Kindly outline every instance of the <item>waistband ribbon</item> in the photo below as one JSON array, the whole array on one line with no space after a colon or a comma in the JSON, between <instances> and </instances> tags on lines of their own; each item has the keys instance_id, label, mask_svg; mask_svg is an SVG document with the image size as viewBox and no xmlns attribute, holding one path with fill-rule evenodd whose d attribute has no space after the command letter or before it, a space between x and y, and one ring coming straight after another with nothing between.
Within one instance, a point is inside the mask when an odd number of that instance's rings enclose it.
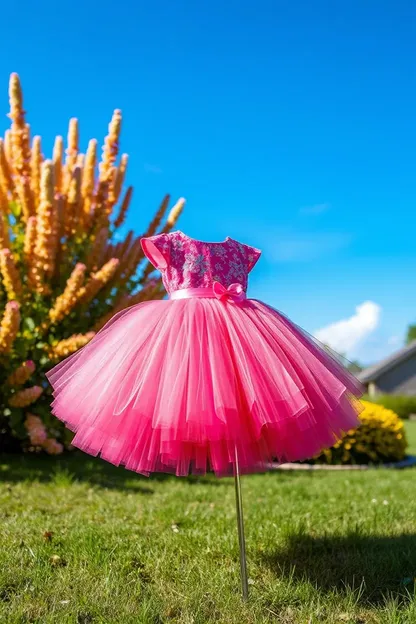
<instances>
[{"instance_id":1,"label":"waistband ribbon","mask_svg":"<svg viewBox=\"0 0 416 624\"><path fill-rule=\"evenodd\" d=\"M243 302L246 298L246 294L241 283L232 283L230 286L226 287L218 281L214 281L211 287L203 287L179 289L173 292L168 296L170 300L198 297L205 298L216 298L219 300L224 302L239 303Z\"/></svg>"}]
</instances>

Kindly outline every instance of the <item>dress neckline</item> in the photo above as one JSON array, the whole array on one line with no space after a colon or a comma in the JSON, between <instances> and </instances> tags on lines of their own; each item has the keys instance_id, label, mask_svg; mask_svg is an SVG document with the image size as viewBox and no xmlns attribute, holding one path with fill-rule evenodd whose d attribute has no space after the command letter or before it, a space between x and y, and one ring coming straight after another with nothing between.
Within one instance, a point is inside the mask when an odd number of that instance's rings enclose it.
<instances>
[{"instance_id":1,"label":"dress neckline","mask_svg":"<svg viewBox=\"0 0 416 624\"><path fill-rule=\"evenodd\" d=\"M187 239L197 243L208 245L220 245L226 243L230 240L231 240L229 236L228 236L222 241L218 241L214 242L210 241L204 241L191 237L180 230L178 228L176 231L180 234L186 237Z\"/></svg>"}]
</instances>

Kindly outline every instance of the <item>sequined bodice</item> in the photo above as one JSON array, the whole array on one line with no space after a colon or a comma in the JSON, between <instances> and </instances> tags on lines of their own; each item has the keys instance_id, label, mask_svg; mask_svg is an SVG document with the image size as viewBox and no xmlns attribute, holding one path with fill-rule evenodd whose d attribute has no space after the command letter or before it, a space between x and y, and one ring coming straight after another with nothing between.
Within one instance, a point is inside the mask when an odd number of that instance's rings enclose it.
<instances>
[{"instance_id":1,"label":"sequined bodice","mask_svg":"<svg viewBox=\"0 0 416 624\"><path fill-rule=\"evenodd\" d=\"M254 266L261 254L260 250L227 237L223 242L205 242L193 239L178 230L170 233L165 233L141 239L144 252L153 265L161 271L164 285L169 294L180 289L189 288L210 287L216 280L226 287L234 283L239 283L247 290L248 274Z\"/></svg>"}]
</instances>

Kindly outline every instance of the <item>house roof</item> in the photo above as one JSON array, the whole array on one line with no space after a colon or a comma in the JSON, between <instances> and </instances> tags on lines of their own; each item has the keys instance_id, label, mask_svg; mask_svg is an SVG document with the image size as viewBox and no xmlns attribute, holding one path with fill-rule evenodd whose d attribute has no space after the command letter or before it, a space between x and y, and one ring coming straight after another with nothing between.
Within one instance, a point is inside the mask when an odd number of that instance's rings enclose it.
<instances>
[{"instance_id":1,"label":"house roof","mask_svg":"<svg viewBox=\"0 0 416 624\"><path fill-rule=\"evenodd\" d=\"M403 348L376 364L365 369L356 375L362 383L368 383L374 381L386 372L393 368L413 355L416 355L416 339Z\"/></svg>"}]
</instances>

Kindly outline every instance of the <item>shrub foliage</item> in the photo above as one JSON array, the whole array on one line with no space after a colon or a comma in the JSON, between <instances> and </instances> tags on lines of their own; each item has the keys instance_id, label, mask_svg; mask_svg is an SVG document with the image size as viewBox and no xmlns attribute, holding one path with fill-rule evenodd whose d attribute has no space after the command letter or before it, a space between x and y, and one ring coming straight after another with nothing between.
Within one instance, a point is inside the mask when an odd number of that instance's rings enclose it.
<instances>
[{"instance_id":1,"label":"shrub foliage","mask_svg":"<svg viewBox=\"0 0 416 624\"><path fill-rule=\"evenodd\" d=\"M133 188L124 186L128 158L124 153L119 159L119 139L122 119L120 110L114 110L100 158L97 154L97 140L90 140L85 154L80 153L78 123L77 119L70 119L66 146L62 137L57 136L51 160L44 159L40 136L30 137L30 128L26 121L19 76L12 73L9 86L11 126L0 141L0 444L2 450L14 447L58 453L71 442L64 428L50 413L50 390L44 373L62 359L87 343L113 314L135 303L164 296L160 280L154 277L152 266L143 257L139 237L130 231L122 235ZM166 195L144 235L148 236L173 228L183 208L183 200L178 201L165 218L170 198Z\"/></svg>"},{"instance_id":2,"label":"shrub foliage","mask_svg":"<svg viewBox=\"0 0 416 624\"><path fill-rule=\"evenodd\" d=\"M395 412L382 406L366 401L361 401L364 408L360 414L361 425L356 429L349 430L345 436L329 449L324 450L322 454L315 458L318 462L333 464L354 464L377 463L400 461L406 456L407 441L403 422Z\"/></svg>"}]
</instances>

